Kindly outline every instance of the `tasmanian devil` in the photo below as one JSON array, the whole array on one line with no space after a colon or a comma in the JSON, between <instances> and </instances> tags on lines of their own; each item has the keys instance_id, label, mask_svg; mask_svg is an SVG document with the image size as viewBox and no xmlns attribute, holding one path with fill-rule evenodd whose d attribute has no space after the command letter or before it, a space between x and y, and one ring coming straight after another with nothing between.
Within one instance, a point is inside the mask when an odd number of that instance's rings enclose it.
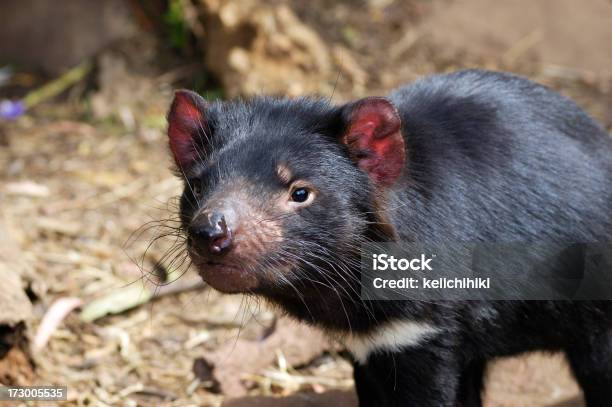
<instances>
[{"instance_id":1,"label":"tasmanian devil","mask_svg":"<svg viewBox=\"0 0 612 407\"><path fill-rule=\"evenodd\" d=\"M486 363L493 358L533 350L564 351L589 406L612 406L612 302L600 301L367 301L360 296L360 246L369 241L421 242L460 241L503 242L612 242L612 138L574 102L540 85L510 74L471 70L426 78L393 91L388 97L369 97L340 106L315 98L257 97L247 101L209 102L191 91L177 91L168 116L170 149L185 187L180 203L180 215L192 263L211 286L223 292L262 296L295 318L319 327L344 343L352 356L360 406L479 406Z\"/></svg>"}]
</instances>

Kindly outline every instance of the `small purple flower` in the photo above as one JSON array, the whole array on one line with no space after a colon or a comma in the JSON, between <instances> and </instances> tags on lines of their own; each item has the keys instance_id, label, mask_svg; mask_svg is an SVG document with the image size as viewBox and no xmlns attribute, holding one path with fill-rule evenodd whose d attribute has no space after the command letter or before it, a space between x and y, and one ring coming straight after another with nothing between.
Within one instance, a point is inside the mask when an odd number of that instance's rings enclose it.
<instances>
[{"instance_id":1,"label":"small purple flower","mask_svg":"<svg viewBox=\"0 0 612 407\"><path fill-rule=\"evenodd\" d=\"M22 101L1 100L0 103L0 118L11 120L15 119L22 115L25 111L25 107Z\"/></svg>"}]
</instances>

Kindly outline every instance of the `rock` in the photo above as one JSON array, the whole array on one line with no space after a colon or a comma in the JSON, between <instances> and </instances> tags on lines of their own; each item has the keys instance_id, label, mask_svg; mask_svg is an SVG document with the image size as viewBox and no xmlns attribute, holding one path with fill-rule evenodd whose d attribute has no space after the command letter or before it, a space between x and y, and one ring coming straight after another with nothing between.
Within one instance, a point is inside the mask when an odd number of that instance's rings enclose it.
<instances>
[{"instance_id":1,"label":"rock","mask_svg":"<svg viewBox=\"0 0 612 407\"><path fill-rule=\"evenodd\" d=\"M24 290L21 279L21 276L25 274L25 266L21 260L17 246L11 239L6 228L2 222L2 217L0 217L0 274L3 280L0 286L0 326L15 326L20 323L29 319L32 312L31 304Z\"/></svg>"},{"instance_id":2,"label":"rock","mask_svg":"<svg viewBox=\"0 0 612 407\"><path fill-rule=\"evenodd\" d=\"M0 276L2 276L2 284L0 284L0 383L9 384L29 384L33 377L33 369L29 353L26 332L26 326L32 315L32 308L23 286L21 276L25 274L25 267L21 260L17 246L11 239L0 215Z\"/></svg>"},{"instance_id":3,"label":"rock","mask_svg":"<svg viewBox=\"0 0 612 407\"><path fill-rule=\"evenodd\" d=\"M267 94L282 94L293 96L314 92L325 93L331 89L332 63L329 49L315 31L303 24L286 4L268 4L253 0L201 0L203 10L205 35L202 43L206 56L206 66L220 79L228 96Z\"/></svg>"}]
</instances>

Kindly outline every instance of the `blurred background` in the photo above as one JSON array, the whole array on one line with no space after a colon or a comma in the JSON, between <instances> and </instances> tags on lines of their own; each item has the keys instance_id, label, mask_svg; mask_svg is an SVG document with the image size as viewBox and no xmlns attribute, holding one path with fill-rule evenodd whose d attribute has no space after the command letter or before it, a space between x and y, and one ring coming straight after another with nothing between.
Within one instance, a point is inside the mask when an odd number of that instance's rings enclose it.
<instances>
[{"instance_id":1,"label":"blurred background","mask_svg":"<svg viewBox=\"0 0 612 407\"><path fill-rule=\"evenodd\" d=\"M428 74L473 67L510 71L528 76L573 98L611 131L612 118L612 0L517 0L501 2L482 0L61 0L3 0L0 4L0 277L0 384L52 384L69 386L67 405L355 406L350 365L340 357L343 351L316 332L275 315L261 303L237 296L222 296L207 288L188 269L176 230L176 198L182 186L171 174L165 134L165 114L175 88L190 88L211 99L270 93L288 95L319 94L339 102L368 95L384 95L392 88ZM583 401L560 356L535 355L499 361L489 370L486 406L580 406Z\"/></svg>"}]
</instances>

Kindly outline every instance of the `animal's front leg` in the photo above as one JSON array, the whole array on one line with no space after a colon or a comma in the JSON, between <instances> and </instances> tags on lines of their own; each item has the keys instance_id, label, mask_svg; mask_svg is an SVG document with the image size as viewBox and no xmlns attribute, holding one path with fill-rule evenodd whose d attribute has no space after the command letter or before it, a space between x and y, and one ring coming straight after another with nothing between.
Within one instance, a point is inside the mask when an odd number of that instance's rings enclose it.
<instances>
[{"instance_id":1,"label":"animal's front leg","mask_svg":"<svg viewBox=\"0 0 612 407\"><path fill-rule=\"evenodd\" d=\"M356 388L359 400L359 407L453 407L457 405L460 371L460 366L451 352L440 348L419 347L397 352L386 352L371 354L365 363L355 362L354 367L354 375Z\"/></svg>"}]
</instances>

